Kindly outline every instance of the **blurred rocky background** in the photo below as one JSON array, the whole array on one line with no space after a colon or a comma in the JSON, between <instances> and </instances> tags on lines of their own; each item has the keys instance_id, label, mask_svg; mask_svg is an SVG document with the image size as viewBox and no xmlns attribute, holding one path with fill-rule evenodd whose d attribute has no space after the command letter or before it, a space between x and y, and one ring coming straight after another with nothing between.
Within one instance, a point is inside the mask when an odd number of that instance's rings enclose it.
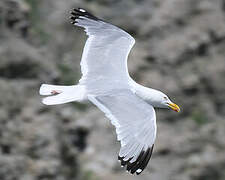
<instances>
[{"instance_id":1,"label":"blurred rocky background","mask_svg":"<svg viewBox=\"0 0 225 180\"><path fill-rule=\"evenodd\" d=\"M225 180L225 40L225 0L65 0L0 0L0 180L111 180L116 179L131 180L135 179L148 180ZM129 57L129 71L131 75L138 83L161 90L168 94L173 101L180 105L181 109L180 113L164 110L157 110L158 134L153 156L146 170L139 176L132 176L125 172L117 161L117 155L119 148L114 128L99 110L91 104L70 103L65 105L47 107L41 104L41 98L38 93L40 83L61 84L74 84L80 79L80 68L79 64L86 37L82 29L76 28L69 23L69 10L74 7L84 7L105 20L121 27L133 35L136 39L136 43Z\"/></svg>"}]
</instances>

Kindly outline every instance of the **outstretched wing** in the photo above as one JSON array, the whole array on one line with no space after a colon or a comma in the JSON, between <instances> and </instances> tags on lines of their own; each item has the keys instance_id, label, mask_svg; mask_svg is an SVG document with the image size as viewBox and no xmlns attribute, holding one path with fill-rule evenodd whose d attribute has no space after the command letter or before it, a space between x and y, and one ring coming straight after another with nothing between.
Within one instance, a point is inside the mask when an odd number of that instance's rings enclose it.
<instances>
[{"instance_id":1,"label":"outstretched wing","mask_svg":"<svg viewBox=\"0 0 225 180\"><path fill-rule=\"evenodd\" d=\"M150 159L153 149L154 143L156 136L156 120L154 108L135 95L134 93L128 90L124 90L120 91L112 91L110 94L101 96L88 96L89 100L105 113L106 116L110 119L112 124L116 127L117 138L121 143L121 147L118 158L121 162L122 167L123 166L127 165L126 169L131 173L140 174L144 169L147 165Z\"/></svg>"},{"instance_id":2,"label":"outstretched wing","mask_svg":"<svg viewBox=\"0 0 225 180\"><path fill-rule=\"evenodd\" d=\"M72 21L71 23L84 28L88 36L83 52L81 63L81 68L83 76L80 81L80 84L86 84L87 89L90 93L92 92L101 91L105 92L106 90L113 89L117 87L127 87L128 85L129 76L127 66L127 58L130 51L135 42L134 38L126 32L119 28L111 24L105 22L101 20L86 11L86 10L78 8L71 11L71 17Z\"/></svg>"}]
</instances>

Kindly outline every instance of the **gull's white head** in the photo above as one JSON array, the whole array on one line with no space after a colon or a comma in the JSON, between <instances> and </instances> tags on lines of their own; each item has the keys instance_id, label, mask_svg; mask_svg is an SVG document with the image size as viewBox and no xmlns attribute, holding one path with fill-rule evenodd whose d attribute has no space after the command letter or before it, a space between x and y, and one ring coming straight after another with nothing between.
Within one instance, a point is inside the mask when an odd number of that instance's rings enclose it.
<instances>
[{"instance_id":1,"label":"gull's white head","mask_svg":"<svg viewBox=\"0 0 225 180\"><path fill-rule=\"evenodd\" d=\"M158 91L156 95L156 96L155 100L156 98L155 104L154 102L155 107L164 108L168 108L173 110L177 112L181 111L180 110L179 106L171 101L168 96L163 93L159 91Z\"/></svg>"},{"instance_id":2,"label":"gull's white head","mask_svg":"<svg viewBox=\"0 0 225 180\"><path fill-rule=\"evenodd\" d=\"M168 96L160 91L154 89L143 87L142 87L137 90L139 91L136 91L137 95L139 96L154 107L161 108L168 108L173 110L177 112L181 111L180 110L179 106L174 103L170 100Z\"/></svg>"}]
</instances>

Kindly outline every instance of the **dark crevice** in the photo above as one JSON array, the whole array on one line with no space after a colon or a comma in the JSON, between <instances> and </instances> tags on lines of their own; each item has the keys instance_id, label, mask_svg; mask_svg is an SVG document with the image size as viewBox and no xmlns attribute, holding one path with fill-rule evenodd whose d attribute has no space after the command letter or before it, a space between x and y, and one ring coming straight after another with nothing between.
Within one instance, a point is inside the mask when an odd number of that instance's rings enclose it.
<instances>
[{"instance_id":1,"label":"dark crevice","mask_svg":"<svg viewBox=\"0 0 225 180\"><path fill-rule=\"evenodd\" d=\"M197 87L189 87L191 88L186 88L183 90L185 94L185 95L190 96L192 96L198 94L199 90Z\"/></svg>"},{"instance_id":2,"label":"dark crevice","mask_svg":"<svg viewBox=\"0 0 225 180\"><path fill-rule=\"evenodd\" d=\"M11 152L11 147L9 145L5 144L2 144L0 145L2 154L10 154Z\"/></svg>"},{"instance_id":3,"label":"dark crevice","mask_svg":"<svg viewBox=\"0 0 225 180\"><path fill-rule=\"evenodd\" d=\"M207 93L211 95L211 94L215 94L216 93L214 88L213 88L211 83L207 77L202 77L201 80L201 82L204 86L204 88L206 92Z\"/></svg>"},{"instance_id":4,"label":"dark crevice","mask_svg":"<svg viewBox=\"0 0 225 180\"><path fill-rule=\"evenodd\" d=\"M25 60L21 62L12 62L7 64L7 65L0 67L0 77L2 77L10 79L29 78L37 78L38 76L38 65L34 63L29 61L30 60Z\"/></svg>"},{"instance_id":5,"label":"dark crevice","mask_svg":"<svg viewBox=\"0 0 225 180\"><path fill-rule=\"evenodd\" d=\"M74 130L72 128L69 132L70 135L72 140L72 144L80 151L83 151L86 147L86 139L88 134L88 130L84 128L80 127Z\"/></svg>"},{"instance_id":6,"label":"dark crevice","mask_svg":"<svg viewBox=\"0 0 225 180\"><path fill-rule=\"evenodd\" d=\"M2 17L2 21L4 21L7 28L12 29L12 30L15 29L19 30L19 32L24 38L28 36L28 32L30 27L30 24L28 20L28 12L26 11L21 10L18 3L13 1L10 1L6 2L6 7L4 13L1 13L5 15Z\"/></svg>"},{"instance_id":7,"label":"dark crevice","mask_svg":"<svg viewBox=\"0 0 225 180\"><path fill-rule=\"evenodd\" d=\"M225 164L223 161L222 163L214 164L205 166L198 175L192 176L191 179L194 180L222 180L224 179L224 173L222 169L224 169L225 168Z\"/></svg>"},{"instance_id":8,"label":"dark crevice","mask_svg":"<svg viewBox=\"0 0 225 180\"><path fill-rule=\"evenodd\" d=\"M196 50L196 54L200 56L204 56L207 55L209 44L205 43L201 43Z\"/></svg>"},{"instance_id":9,"label":"dark crevice","mask_svg":"<svg viewBox=\"0 0 225 180\"><path fill-rule=\"evenodd\" d=\"M79 168L78 168L79 166L76 155L72 153L70 148L65 144L62 144L61 148L60 152L61 150L61 159L63 164L63 168L60 170L63 172L61 173L66 175L67 179L71 179L76 178L79 173L77 172L79 172Z\"/></svg>"},{"instance_id":10,"label":"dark crevice","mask_svg":"<svg viewBox=\"0 0 225 180\"><path fill-rule=\"evenodd\" d=\"M146 57L145 56L145 60L148 62L152 64L152 63L156 63L157 61L155 57L150 55Z\"/></svg>"},{"instance_id":11,"label":"dark crevice","mask_svg":"<svg viewBox=\"0 0 225 180\"><path fill-rule=\"evenodd\" d=\"M157 155L161 156L165 156L170 154L171 152L171 150L167 148L163 148L165 149L161 149L161 150L157 152Z\"/></svg>"}]
</instances>

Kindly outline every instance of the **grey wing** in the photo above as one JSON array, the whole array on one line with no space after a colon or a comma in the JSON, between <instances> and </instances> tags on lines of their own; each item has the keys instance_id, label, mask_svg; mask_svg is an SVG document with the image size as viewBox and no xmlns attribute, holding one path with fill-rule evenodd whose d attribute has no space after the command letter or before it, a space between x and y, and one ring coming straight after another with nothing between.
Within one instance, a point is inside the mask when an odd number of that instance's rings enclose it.
<instances>
[{"instance_id":1,"label":"grey wing","mask_svg":"<svg viewBox=\"0 0 225 180\"><path fill-rule=\"evenodd\" d=\"M103 91L111 89L115 89L115 87L127 87L128 85L129 76L127 66L127 58L130 51L135 42L134 38L126 32L119 28L111 24L105 22L101 20L89 13L85 10L81 9L75 9L70 13L72 14L71 19L73 20L72 23L76 25L84 28L88 36L83 52L82 57L81 63L82 77L79 84L86 84L87 90L91 93L98 91Z\"/></svg>"},{"instance_id":2,"label":"grey wing","mask_svg":"<svg viewBox=\"0 0 225 180\"><path fill-rule=\"evenodd\" d=\"M121 165L126 167L129 172L133 174L133 173L140 174L144 169L146 167L151 156L156 136L156 120L154 108L135 95L134 93L128 90L123 90L121 91L112 91L110 94L102 96L89 96L89 100L105 113L106 116L110 119L112 124L116 127L117 138L121 143L121 147L118 158L121 162Z\"/></svg>"}]
</instances>

